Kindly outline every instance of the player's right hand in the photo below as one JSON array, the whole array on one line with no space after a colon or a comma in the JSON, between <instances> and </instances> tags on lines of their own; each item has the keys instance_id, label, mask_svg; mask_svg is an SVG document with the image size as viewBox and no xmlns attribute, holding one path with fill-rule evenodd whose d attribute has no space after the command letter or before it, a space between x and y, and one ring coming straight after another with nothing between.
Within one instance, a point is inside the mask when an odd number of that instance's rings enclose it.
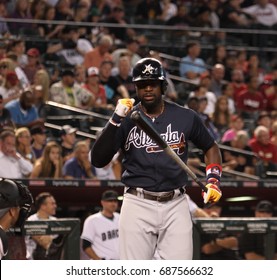
<instances>
[{"instance_id":1,"label":"player's right hand","mask_svg":"<svg viewBox=\"0 0 277 280\"><path fill-rule=\"evenodd\" d=\"M122 99L119 99L118 101L115 109L115 113L119 116L123 118L127 116L127 115L130 111L132 108L135 101L135 99L131 98L126 98Z\"/></svg>"},{"instance_id":2,"label":"player's right hand","mask_svg":"<svg viewBox=\"0 0 277 280\"><path fill-rule=\"evenodd\" d=\"M203 192L203 197L205 205L207 203L214 203L219 201L222 195L222 193L218 186L214 184L210 183L206 185L207 191L208 192Z\"/></svg>"}]
</instances>

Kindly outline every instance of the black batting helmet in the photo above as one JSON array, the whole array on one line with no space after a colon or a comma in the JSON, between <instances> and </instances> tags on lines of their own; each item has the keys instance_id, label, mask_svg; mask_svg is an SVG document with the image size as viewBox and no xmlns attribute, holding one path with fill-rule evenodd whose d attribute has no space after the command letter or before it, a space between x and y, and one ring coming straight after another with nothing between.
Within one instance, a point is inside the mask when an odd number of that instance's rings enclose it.
<instances>
[{"instance_id":1,"label":"black batting helmet","mask_svg":"<svg viewBox=\"0 0 277 280\"><path fill-rule=\"evenodd\" d=\"M147 80L156 80L165 81L166 79L166 75L165 71L162 66L162 65L159 60L152 58L143 58L137 62L133 69L133 77L132 81L135 82Z\"/></svg>"},{"instance_id":2,"label":"black batting helmet","mask_svg":"<svg viewBox=\"0 0 277 280\"><path fill-rule=\"evenodd\" d=\"M24 223L31 209L31 205L33 204L33 198L27 186L9 179L0 179L0 209L10 208L15 207L20 207L20 213L17 221L16 226L21 227Z\"/></svg>"}]
</instances>

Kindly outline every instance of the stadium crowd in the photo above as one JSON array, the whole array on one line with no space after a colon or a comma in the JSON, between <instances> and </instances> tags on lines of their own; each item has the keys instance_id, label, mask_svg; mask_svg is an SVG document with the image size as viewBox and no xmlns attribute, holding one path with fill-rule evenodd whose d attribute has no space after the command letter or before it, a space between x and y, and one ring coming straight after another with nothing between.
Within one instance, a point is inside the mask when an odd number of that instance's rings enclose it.
<instances>
[{"instance_id":1,"label":"stadium crowd","mask_svg":"<svg viewBox=\"0 0 277 280\"><path fill-rule=\"evenodd\" d=\"M88 153L92 142L90 138L81 137L76 132L83 131L91 133L90 126L93 122L74 122L74 113L61 107L63 105L108 116L112 113L119 98L137 98L132 80L132 68L140 58L148 56L158 58L167 71L168 87L164 98L196 111L203 121L216 141L222 145L223 173L228 177L229 171L267 178L277 177L277 52L264 52L264 48L277 46L277 2L268 0L213 0L207 1L171 0L136 0L130 1L112 0L2 0L0 6L0 176L14 179L33 178L120 180L122 169L119 153L107 167L101 169L91 166ZM175 40L182 46L178 63L161 55L164 51L161 45L151 47L154 31L131 28L129 24L147 24L176 28L162 33L161 40ZM192 168L201 174L202 155L197 154L192 149L189 162ZM52 116L63 123L58 133L45 125ZM61 105L58 109L48 105L49 100ZM240 48L229 49L231 44L238 44ZM248 50L250 46L255 46L257 51ZM179 79L170 78L170 74L177 75ZM212 50L207 51L207 45L213 45ZM239 30L251 30L242 34Z\"/></svg>"}]
</instances>

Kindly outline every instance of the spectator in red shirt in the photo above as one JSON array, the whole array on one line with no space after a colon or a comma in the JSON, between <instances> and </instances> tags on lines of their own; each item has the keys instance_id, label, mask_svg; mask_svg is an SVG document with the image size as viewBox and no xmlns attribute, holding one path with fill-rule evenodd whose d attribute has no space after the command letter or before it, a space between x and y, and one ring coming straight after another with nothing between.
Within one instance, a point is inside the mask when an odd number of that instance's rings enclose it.
<instances>
[{"instance_id":1,"label":"spectator in red shirt","mask_svg":"<svg viewBox=\"0 0 277 280\"><path fill-rule=\"evenodd\" d=\"M252 119L256 119L260 111L264 109L264 99L262 94L258 89L259 84L258 83L258 79L256 76L252 76L248 84L248 89L242 92L237 96L236 103L238 113L240 113L246 118Z\"/></svg>"},{"instance_id":2,"label":"spectator in red shirt","mask_svg":"<svg viewBox=\"0 0 277 280\"><path fill-rule=\"evenodd\" d=\"M260 158L262 162L260 173L263 173L257 175L266 176L266 171L277 171L277 148L274 144L270 142L270 133L268 129L264 126L258 126L254 131L254 137L249 141L249 145L251 148L253 152L257 153Z\"/></svg>"}]
</instances>

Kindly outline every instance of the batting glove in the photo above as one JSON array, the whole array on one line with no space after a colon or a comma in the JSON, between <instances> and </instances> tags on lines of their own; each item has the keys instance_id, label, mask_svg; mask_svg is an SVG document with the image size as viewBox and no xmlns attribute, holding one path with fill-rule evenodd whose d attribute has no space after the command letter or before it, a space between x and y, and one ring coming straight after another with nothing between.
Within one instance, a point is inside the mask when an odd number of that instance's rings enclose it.
<instances>
[{"instance_id":1,"label":"batting glove","mask_svg":"<svg viewBox=\"0 0 277 280\"><path fill-rule=\"evenodd\" d=\"M122 99L119 99L116 106L114 113L111 119L110 118L110 123L116 126L120 126L122 119L125 118L132 108L135 101L135 99L131 98L132 99L126 98Z\"/></svg>"},{"instance_id":2,"label":"batting glove","mask_svg":"<svg viewBox=\"0 0 277 280\"><path fill-rule=\"evenodd\" d=\"M207 203L215 203L219 201L222 195L222 193L218 186L214 184L210 183L206 184L207 192L203 192L203 197L205 205Z\"/></svg>"}]
</instances>

